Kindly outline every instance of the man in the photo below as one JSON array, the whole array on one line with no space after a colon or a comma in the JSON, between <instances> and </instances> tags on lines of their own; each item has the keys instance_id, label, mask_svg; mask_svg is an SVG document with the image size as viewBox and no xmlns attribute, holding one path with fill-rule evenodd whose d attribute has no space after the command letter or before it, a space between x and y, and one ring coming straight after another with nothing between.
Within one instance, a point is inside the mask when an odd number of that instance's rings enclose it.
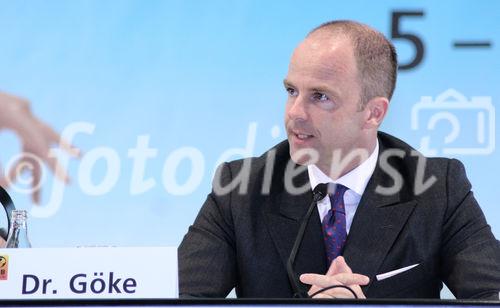
<instances>
[{"instance_id":1,"label":"man","mask_svg":"<svg viewBox=\"0 0 500 308\"><path fill-rule=\"evenodd\" d=\"M303 289L312 295L321 289L333 285L347 286L360 298L438 298L444 281L457 298L482 298L497 299L500 288L500 244L493 236L473 195L462 164L456 160L440 158L426 159L404 142L377 130L386 114L395 85L397 64L394 47L383 35L365 25L350 21L336 21L324 24L312 31L294 51L284 84L288 95L285 118L288 139L258 158L239 160L224 164L218 169L212 191L179 248L179 268L180 296L225 297L234 286L239 297L292 297L294 285L287 275L286 265L301 223L313 197L312 190L320 183L327 183L335 191L319 201L309 220L294 265ZM348 297L352 294L344 288L336 287L315 295L319 297Z\"/></svg>"}]
</instances>

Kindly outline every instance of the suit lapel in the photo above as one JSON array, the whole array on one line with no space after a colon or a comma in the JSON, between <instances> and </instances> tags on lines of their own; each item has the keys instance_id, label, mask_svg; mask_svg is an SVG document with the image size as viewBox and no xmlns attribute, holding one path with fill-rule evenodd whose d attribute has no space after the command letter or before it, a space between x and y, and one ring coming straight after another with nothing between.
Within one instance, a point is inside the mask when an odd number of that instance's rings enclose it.
<instances>
[{"instance_id":1,"label":"suit lapel","mask_svg":"<svg viewBox=\"0 0 500 308\"><path fill-rule=\"evenodd\" d=\"M380 161L379 161L361 199L351 226L343 254L347 263L355 273L364 274L370 278L370 284L362 288L366 295L368 290L376 275L383 261L414 209L416 201L407 197L409 195L404 192L408 189L404 187L396 193L389 195L384 195L376 192L377 186L390 187L395 184L390 177L380 168ZM381 153L383 149L381 146Z\"/></svg>"},{"instance_id":2,"label":"suit lapel","mask_svg":"<svg viewBox=\"0 0 500 308\"><path fill-rule=\"evenodd\" d=\"M274 244L278 251L285 270L288 259L297 235L300 224L308 209L312 201L312 193L309 188L305 193L298 195L290 195L282 185L282 181L275 180L273 183L274 188L271 192L269 203L265 205L266 211L264 214L267 224L269 232ZM326 272L326 259L322 237L322 232L321 225L317 208L315 207L309 220L302 243L298 252L295 263L295 272L299 275L303 273L322 273ZM309 185L309 178L306 170L294 178L294 183L295 187L301 187L304 185ZM304 290L307 290L304 285Z\"/></svg>"}]
</instances>

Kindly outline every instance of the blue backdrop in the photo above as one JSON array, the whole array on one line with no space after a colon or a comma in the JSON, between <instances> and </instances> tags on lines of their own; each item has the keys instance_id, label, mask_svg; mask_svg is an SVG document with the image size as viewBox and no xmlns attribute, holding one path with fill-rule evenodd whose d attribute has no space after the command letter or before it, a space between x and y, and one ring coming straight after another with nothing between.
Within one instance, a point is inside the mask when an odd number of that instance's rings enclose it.
<instances>
[{"instance_id":1,"label":"blue backdrop","mask_svg":"<svg viewBox=\"0 0 500 308\"><path fill-rule=\"evenodd\" d=\"M497 45L500 41L499 21L500 1L393 1L375 2L353 1L125 1L0 1L0 90L27 98L35 114L60 132L77 122L84 122L94 128L93 133L77 133L72 141L86 154L80 159L70 159L68 166L72 182L66 187L58 206L47 209L58 183L49 172L43 185L41 206L34 208L29 195L12 188L11 192L19 208L31 210L30 237L34 247L52 247L90 245L140 246L145 245L178 245L206 197L216 163L228 149L245 149L239 153L258 155L285 137L283 130L283 117L286 94L282 85L291 53L298 42L315 26L331 19L353 19L372 25L394 41L402 64L411 67L400 70L396 92L382 129L433 155L455 157L464 162L475 193L496 235L500 238L500 213L496 188L500 159L495 147L495 107L500 98L500 61ZM153 157L148 160L143 173L149 186L140 191L131 183L134 171L133 150L139 142L147 142ZM3 167L20 149L19 141L12 132L2 131L0 135L0 160ZM176 155L182 147L189 147L192 153L203 157L203 167L194 173L187 158L176 164ZM483 47L455 47L455 43L465 42L481 42ZM88 194L90 184L101 188L97 195ZM186 190L174 191L172 181ZM100 154L110 158L110 165Z\"/></svg>"}]
</instances>

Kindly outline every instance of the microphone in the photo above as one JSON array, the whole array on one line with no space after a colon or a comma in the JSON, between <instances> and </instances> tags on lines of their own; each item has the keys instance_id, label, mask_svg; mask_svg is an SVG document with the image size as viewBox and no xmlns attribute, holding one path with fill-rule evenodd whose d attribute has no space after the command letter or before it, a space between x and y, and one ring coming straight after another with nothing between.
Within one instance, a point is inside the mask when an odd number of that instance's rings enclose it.
<instances>
[{"instance_id":1,"label":"microphone","mask_svg":"<svg viewBox=\"0 0 500 308\"><path fill-rule=\"evenodd\" d=\"M303 218L296 238L291 252L287 262L287 273L294 292L294 298L309 298L307 292L301 291L300 282L294 270L294 265L297 253L301 245L307 225L314 208L319 200L323 199L327 194L328 188L328 184L320 183L314 188L313 193L313 199L310 205L306 214Z\"/></svg>"},{"instance_id":2,"label":"microphone","mask_svg":"<svg viewBox=\"0 0 500 308\"><path fill-rule=\"evenodd\" d=\"M2 228L0 230L0 236L4 237L6 239L8 233L10 229L11 221L12 210L15 210L15 207L9 195L5 190L5 189L0 186L0 202L4 209L6 213L7 217L7 230L6 230Z\"/></svg>"}]
</instances>

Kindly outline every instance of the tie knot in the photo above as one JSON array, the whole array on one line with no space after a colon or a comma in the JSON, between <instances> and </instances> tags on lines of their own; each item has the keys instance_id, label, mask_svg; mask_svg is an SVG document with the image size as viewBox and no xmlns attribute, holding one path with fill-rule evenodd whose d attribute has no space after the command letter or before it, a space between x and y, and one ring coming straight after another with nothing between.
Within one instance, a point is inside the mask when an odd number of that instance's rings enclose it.
<instances>
[{"instance_id":1,"label":"tie knot","mask_svg":"<svg viewBox=\"0 0 500 308\"><path fill-rule=\"evenodd\" d=\"M328 193L330 196L339 197L343 197L344 193L349 189L347 187L341 184L329 183L328 186Z\"/></svg>"},{"instance_id":2,"label":"tie knot","mask_svg":"<svg viewBox=\"0 0 500 308\"><path fill-rule=\"evenodd\" d=\"M328 195L329 193L332 209L334 211L338 211L345 212L343 198L345 193L348 189L347 187L340 184L330 183L328 186Z\"/></svg>"}]
</instances>

